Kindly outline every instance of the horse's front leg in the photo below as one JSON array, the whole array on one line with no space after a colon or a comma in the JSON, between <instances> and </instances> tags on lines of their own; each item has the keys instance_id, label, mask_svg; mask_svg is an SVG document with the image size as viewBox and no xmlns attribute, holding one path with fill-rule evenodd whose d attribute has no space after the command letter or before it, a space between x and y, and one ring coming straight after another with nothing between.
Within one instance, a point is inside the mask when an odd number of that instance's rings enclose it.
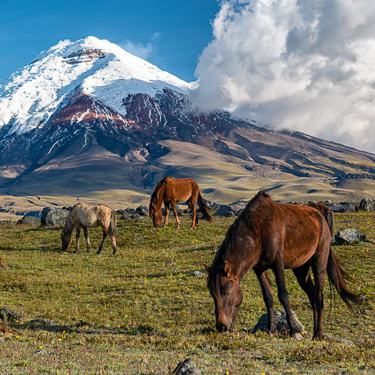
<instances>
[{"instance_id":1,"label":"horse's front leg","mask_svg":"<svg viewBox=\"0 0 375 375\"><path fill-rule=\"evenodd\" d=\"M292 338L297 338L298 334L301 334L301 332L298 328L296 323L291 313L289 301L289 296L286 288L285 275L284 264L282 254L280 250L277 256L274 263L272 269L275 274L278 291L278 297L285 310L288 324L290 328L290 334Z\"/></svg>"},{"instance_id":2,"label":"horse's front leg","mask_svg":"<svg viewBox=\"0 0 375 375\"><path fill-rule=\"evenodd\" d=\"M177 225L177 229L180 229L180 222L178 216L176 204L173 200L172 204L172 208L176 219Z\"/></svg>"},{"instance_id":3,"label":"horse's front leg","mask_svg":"<svg viewBox=\"0 0 375 375\"><path fill-rule=\"evenodd\" d=\"M80 234L80 230L81 228L79 224L77 227L76 225L76 247L74 251L71 252L76 253L79 249Z\"/></svg>"},{"instance_id":4,"label":"horse's front leg","mask_svg":"<svg viewBox=\"0 0 375 375\"><path fill-rule=\"evenodd\" d=\"M87 244L87 252L90 252L91 250L91 245L88 234L88 231L86 227L82 226L86 240Z\"/></svg>"},{"instance_id":5,"label":"horse's front leg","mask_svg":"<svg viewBox=\"0 0 375 375\"><path fill-rule=\"evenodd\" d=\"M270 334L277 333L277 327L274 315L273 304L274 306L273 294L272 290L269 276L268 271L263 271L254 267L254 271L260 283L262 291L264 301L267 309L268 319L268 330Z\"/></svg>"},{"instance_id":6,"label":"horse's front leg","mask_svg":"<svg viewBox=\"0 0 375 375\"><path fill-rule=\"evenodd\" d=\"M169 207L169 202L167 203L168 202L164 202L165 208L165 213L164 228L166 228L168 224Z\"/></svg>"}]
</instances>

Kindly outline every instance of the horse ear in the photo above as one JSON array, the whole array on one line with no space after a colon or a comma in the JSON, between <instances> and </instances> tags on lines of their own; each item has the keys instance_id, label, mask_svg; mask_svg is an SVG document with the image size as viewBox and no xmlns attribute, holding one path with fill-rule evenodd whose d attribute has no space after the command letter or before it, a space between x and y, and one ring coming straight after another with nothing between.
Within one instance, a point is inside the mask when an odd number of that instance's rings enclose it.
<instances>
[{"instance_id":1,"label":"horse ear","mask_svg":"<svg viewBox=\"0 0 375 375\"><path fill-rule=\"evenodd\" d=\"M231 268L231 264L227 261L225 261L224 264L224 269L223 267L224 273L228 278L230 276L232 267Z\"/></svg>"},{"instance_id":2,"label":"horse ear","mask_svg":"<svg viewBox=\"0 0 375 375\"><path fill-rule=\"evenodd\" d=\"M204 264L204 266L208 275L209 273L210 275L211 267L206 264Z\"/></svg>"}]
</instances>

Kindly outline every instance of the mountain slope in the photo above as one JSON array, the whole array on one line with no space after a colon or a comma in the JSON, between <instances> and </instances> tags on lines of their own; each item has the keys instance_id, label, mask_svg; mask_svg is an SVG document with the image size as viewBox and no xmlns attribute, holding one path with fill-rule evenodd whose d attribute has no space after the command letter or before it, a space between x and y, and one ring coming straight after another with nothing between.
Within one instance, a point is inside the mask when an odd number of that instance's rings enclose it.
<instances>
[{"instance_id":1,"label":"mountain slope","mask_svg":"<svg viewBox=\"0 0 375 375\"><path fill-rule=\"evenodd\" d=\"M191 177L197 180L208 199L224 202L239 199L248 199L260 188L268 188L276 199L301 200L333 198L337 200L356 199L364 194L371 197L375 173L375 155L296 132L277 132L256 126L254 122L234 118L226 111L199 112L192 107L188 95L193 86L126 52L116 45L91 37L75 42L62 42L43 53L32 63L14 74L0 85L0 194L15 196L49 196L48 201L61 202L61 196L79 197L83 199L124 201L128 204L141 202L146 203L157 182L167 174L177 177ZM15 210L13 201L12 212L19 213L29 210Z\"/></svg>"}]
</instances>

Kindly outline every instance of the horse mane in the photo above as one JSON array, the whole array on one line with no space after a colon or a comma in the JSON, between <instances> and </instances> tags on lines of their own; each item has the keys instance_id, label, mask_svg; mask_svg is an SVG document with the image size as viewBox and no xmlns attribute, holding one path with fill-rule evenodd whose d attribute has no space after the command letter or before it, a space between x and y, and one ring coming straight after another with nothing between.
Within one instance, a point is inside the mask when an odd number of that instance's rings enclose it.
<instances>
[{"instance_id":1,"label":"horse mane","mask_svg":"<svg viewBox=\"0 0 375 375\"><path fill-rule=\"evenodd\" d=\"M171 176L166 176L160 181L158 183L155 188L155 189L152 194L150 198L150 203L149 207L151 210L151 206L156 206L158 198L158 194L161 188L165 183L166 179L171 178Z\"/></svg>"},{"instance_id":2,"label":"horse mane","mask_svg":"<svg viewBox=\"0 0 375 375\"><path fill-rule=\"evenodd\" d=\"M243 224L247 226L249 230L253 232L256 236L256 229L252 218L254 212L258 207L261 202L266 198L270 198L270 197L265 190L261 190L249 201L245 208L230 227L227 232L224 240L218 249L216 253L212 264L207 283L209 285L213 282L217 273L223 265L227 257L230 250L235 244L237 237L239 231Z\"/></svg>"}]
</instances>

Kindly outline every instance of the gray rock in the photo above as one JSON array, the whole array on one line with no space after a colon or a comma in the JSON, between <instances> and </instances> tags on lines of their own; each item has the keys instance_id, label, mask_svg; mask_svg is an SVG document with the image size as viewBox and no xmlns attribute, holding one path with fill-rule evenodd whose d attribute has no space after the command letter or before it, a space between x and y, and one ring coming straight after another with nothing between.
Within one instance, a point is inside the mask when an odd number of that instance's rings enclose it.
<instances>
[{"instance_id":1,"label":"gray rock","mask_svg":"<svg viewBox=\"0 0 375 375\"><path fill-rule=\"evenodd\" d=\"M333 204L326 206L331 209L334 212L341 213L350 212L354 212L356 211L356 207L353 204L346 202L347 203Z\"/></svg>"},{"instance_id":2,"label":"gray rock","mask_svg":"<svg viewBox=\"0 0 375 375\"><path fill-rule=\"evenodd\" d=\"M362 233L352 228L347 228L335 234L335 239L336 243L341 244L352 244L357 243L362 241L366 241L366 236Z\"/></svg>"},{"instance_id":3,"label":"gray rock","mask_svg":"<svg viewBox=\"0 0 375 375\"><path fill-rule=\"evenodd\" d=\"M49 321L44 319L34 319L29 322L29 324L34 325L51 326L55 326L58 324L53 320Z\"/></svg>"},{"instance_id":4,"label":"gray rock","mask_svg":"<svg viewBox=\"0 0 375 375\"><path fill-rule=\"evenodd\" d=\"M15 321L19 323L22 323L23 321L23 317L19 314L12 311L5 307L4 307L0 309L0 319L2 319L5 323L8 322Z\"/></svg>"},{"instance_id":5,"label":"gray rock","mask_svg":"<svg viewBox=\"0 0 375 375\"><path fill-rule=\"evenodd\" d=\"M362 199L359 205L359 210L368 212L372 212L374 211L374 207L375 205L373 201L367 198L363 198L365 199Z\"/></svg>"},{"instance_id":6,"label":"gray rock","mask_svg":"<svg viewBox=\"0 0 375 375\"><path fill-rule=\"evenodd\" d=\"M340 338L336 338L332 336L325 334L324 335L325 337L331 339L338 341L347 345L355 345L353 341L348 340Z\"/></svg>"},{"instance_id":7,"label":"gray rock","mask_svg":"<svg viewBox=\"0 0 375 375\"><path fill-rule=\"evenodd\" d=\"M192 359L189 358L182 361L181 361L173 371L172 374L179 375L200 375L202 374L201 370L198 369Z\"/></svg>"},{"instance_id":8,"label":"gray rock","mask_svg":"<svg viewBox=\"0 0 375 375\"><path fill-rule=\"evenodd\" d=\"M41 223L41 219L37 217L33 216L29 216L27 215L17 221L17 225L23 224L27 224L31 225L32 224L39 224Z\"/></svg>"},{"instance_id":9,"label":"gray rock","mask_svg":"<svg viewBox=\"0 0 375 375\"><path fill-rule=\"evenodd\" d=\"M43 209L41 221L41 226L48 226L46 227L61 225L65 225L66 219L69 214L69 211L64 209L52 207L47 207Z\"/></svg>"},{"instance_id":10,"label":"gray rock","mask_svg":"<svg viewBox=\"0 0 375 375\"><path fill-rule=\"evenodd\" d=\"M231 207L230 205L222 205L215 213L213 216L218 216L231 217L235 216L235 212L234 211Z\"/></svg>"},{"instance_id":11,"label":"gray rock","mask_svg":"<svg viewBox=\"0 0 375 375\"><path fill-rule=\"evenodd\" d=\"M53 354L53 351L48 351L44 349L39 349L35 351L34 354L37 355L49 355Z\"/></svg>"},{"instance_id":12,"label":"gray rock","mask_svg":"<svg viewBox=\"0 0 375 375\"><path fill-rule=\"evenodd\" d=\"M189 275L194 276L199 278L203 277L203 273L199 271L195 271L193 272Z\"/></svg>"},{"instance_id":13,"label":"gray rock","mask_svg":"<svg viewBox=\"0 0 375 375\"><path fill-rule=\"evenodd\" d=\"M140 205L136 210L139 215L144 216L149 216L149 211L148 207L147 207L144 205Z\"/></svg>"},{"instance_id":14,"label":"gray rock","mask_svg":"<svg viewBox=\"0 0 375 375\"><path fill-rule=\"evenodd\" d=\"M275 321L276 319L277 330L280 332L286 332L290 329L288 323L287 324L286 314L284 309L274 311ZM266 313L267 314L263 314L257 323L254 327L251 332L254 333L260 330L261 331L268 332L268 314ZM304 327L299 320L297 316L293 310L291 310L292 315L296 323L298 328L301 332L305 332L305 328Z\"/></svg>"}]
</instances>

